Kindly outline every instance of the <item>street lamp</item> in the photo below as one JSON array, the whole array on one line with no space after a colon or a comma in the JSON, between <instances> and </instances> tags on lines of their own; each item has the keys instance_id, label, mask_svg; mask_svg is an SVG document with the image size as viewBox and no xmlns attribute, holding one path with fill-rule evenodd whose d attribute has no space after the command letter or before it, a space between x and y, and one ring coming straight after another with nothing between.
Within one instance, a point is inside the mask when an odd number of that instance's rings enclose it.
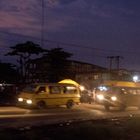
<instances>
[{"instance_id":1,"label":"street lamp","mask_svg":"<svg viewBox=\"0 0 140 140\"><path fill-rule=\"evenodd\" d=\"M134 82L138 82L139 78L136 74L134 77L133 75L133 80Z\"/></svg>"}]
</instances>

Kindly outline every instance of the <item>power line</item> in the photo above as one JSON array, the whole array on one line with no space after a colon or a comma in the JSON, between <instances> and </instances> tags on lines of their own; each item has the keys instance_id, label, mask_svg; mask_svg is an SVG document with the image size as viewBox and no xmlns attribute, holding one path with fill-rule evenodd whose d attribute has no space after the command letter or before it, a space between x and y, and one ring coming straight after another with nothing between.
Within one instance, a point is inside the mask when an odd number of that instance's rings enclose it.
<instances>
[{"instance_id":1,"label":"power line","mask_svg":"<svg viewBox=\"0 0 140 140\"><path fill-rule=\"evenodd\" d=\"M136 54L134 55L138 54L139 56L140 52L135 52L123 51L113 50L107 49L103 49L95 48L94 46L94 48L90 46L82 45L75 44L71 43L66 43L58 41L44 39L45 42L48 43L53 43L57 45L58 45L58 44L63 46L65 47L70 46L76 48L85 49L94 50L94 52L100 52L100 53L98 56L97 53L90 56L100 57L101 59L101 57L105 59L106 58L108 57L106 56L110 56L110 54L104 55L99 55L106 52L108 53L112 53L110 52L115 53L120 53L116 55L115 56L119 56L121 52L122 53ZM29 38L35 40L39 40L40 42L40 38L26 35L19 34L15 33L11 33L3 31L0 31L0 33L8 35L13 36L13 35L21 38L27 38L29 41ZM12 38L8 38L7 40L14 41L13 39L18 40L14 38L10 39ZM116 59L117 62L116 62L118 69L119 67L119 63ZM4 47L5 46L1 45L0 46ZM110 69L112 66L111 64ZM7 47L6 45L5 47ZM86 56L86 53L85 54Z\"/></svg>"},{"instance_id":2,"label":"power line","mask_svg":"<svg viewBox=\"0 0 140 140\"><path fill-rule=\"evenodd\" d=\"M136 52L124 51L117 50L107 49L101 49L90 46L75 44L71 43L67 43L59 41L50 40L44 39L43 41L47 42L48 43L53 43L61 45L64 45L66 47L67 46L71 46L76 47L82 49L80 48L84 49L88 49L100 52L107 52L110 53L108 52L113 53L121 53L134 54L138 54L139 56L140 52ZM6 31L0 31L0 33L11 35L18 36L19 37L30 38L36 40L40 40L40 38L26 35L14 33L4 32Z\"/></svg>"},{"instance_id":3,"label":"power line","mask_svg":"<svg viewBox=\"0 0 140 140\"><path fill-rule=\"evenodd\" d=\"M14 33L10 33L2 31L2 33L0 30L0 33L8 34L9 35L13 35L13 34L19 37L23 37L30 38L28 37L38 40L36 39L40 39L35 37L23 35ZM44 40L47 42L53 43L58 45L60 42L59 43L56 41L48 40ZM100 55L94 54L94 56L99 57L106 58L106 55ZM18 40L16 39L14 40L10 38L6 38L8 39L6 40L13 41ZM8 46L4 45L0 45L0 47L5 47L5 48ZM87 48L82 48L84 49L85 49ZM80 47L80 45L78 46ZM10 45L9 47L11 47ZM64 43L63 44L64 46ZM62 45L62 44L61 43L61 45ZM81 48L80 48L80 49L81 49Z\"/></svg>"}]
</instances>

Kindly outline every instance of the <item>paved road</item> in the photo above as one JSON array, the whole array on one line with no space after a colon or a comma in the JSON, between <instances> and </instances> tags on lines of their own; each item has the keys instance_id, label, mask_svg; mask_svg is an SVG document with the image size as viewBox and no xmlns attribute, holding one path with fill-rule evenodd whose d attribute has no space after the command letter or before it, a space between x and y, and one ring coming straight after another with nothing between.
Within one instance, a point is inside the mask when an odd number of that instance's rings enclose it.
<instances>
[{"instance_id":1,"label":"paved road","mask_svg":"<svg viewBox=\"0 0 140 140\"><path fill-rule=\"evenodd\" d=\"M113 108L110 112L106 112L103 106L98 105L94 104L81 104L77 106L76 106L72 109L68 109L64 106L55 108L50 108L42 110L35 110L25 109L17 107L0 107L0 129L6 128L9 127L19 127L36 126L44 124L65 123L69 123L75 121L87 120L92 119L96 120L97 119L115 118L118 117L132 117L138 115L140 115L140 111L136 108L132 107L127 108L126 111L122 112L119 111L115 108Z\"/></svg>"}]
</instances>

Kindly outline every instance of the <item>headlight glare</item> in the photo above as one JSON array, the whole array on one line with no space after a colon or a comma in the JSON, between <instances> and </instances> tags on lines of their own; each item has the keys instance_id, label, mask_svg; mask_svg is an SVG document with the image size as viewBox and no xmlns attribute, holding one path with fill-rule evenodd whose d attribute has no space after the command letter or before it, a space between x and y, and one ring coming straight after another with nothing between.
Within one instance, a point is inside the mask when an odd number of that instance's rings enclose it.
<instances>
[{"instance_id":1,"label":"headlight glare","mask_svg":"<svg viewBox=\"0 0 140 140\"><path fill-rule=\"evenodd\" d=\"M105 97L101 94L99 95L97 95L97 97L99 100L103 100L104 98Z\"/></svg>"},{"instance_id":2,"label":"headlight glare","mask_svg":"<svg viewBox=\"0 0 140 140\"><path fill-rule=\"evenodd\" d=\"M27 104L32 104L32 100L29 99L27 100L26 101Z\"/></svg>"},{"instance_id":3,"label":"headlight glare","mask_svg":"<svg viewBox=\"0 0 140 140\"><path fill-rule=\"evenodd\" d=\"M117 99L117 97L116 96L112 96L111 99L112 101L116 101Z\"/></svg>"},{"instance_id":4,"label":"headlight glare","mask_svg":"<svg viewBox=\"0 0 140 140\"><path fill-rule=\"evenodd\" d=\"M18 98L19 103L20 102L23 102L23 98Z\"/></svg>"}]
</instances>

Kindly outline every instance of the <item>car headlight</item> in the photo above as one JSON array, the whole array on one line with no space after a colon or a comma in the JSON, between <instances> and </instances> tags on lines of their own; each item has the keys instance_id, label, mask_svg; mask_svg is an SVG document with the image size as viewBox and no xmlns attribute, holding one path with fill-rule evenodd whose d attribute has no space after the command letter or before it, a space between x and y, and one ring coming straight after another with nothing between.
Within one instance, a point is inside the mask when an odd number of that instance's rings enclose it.
<instances>
[{"instance_id":1,"label":"car headlight","mask_svg":"<svg viewBox=\"0 0 140 140\"><path fill-rule=\"evenodd\" d=\"M105 97L101 94L99 95L97 95L97 97L99 100L103 100L104 98Z\"/></svg>"},{"instance_id":2,"label":"car headlight","mask_svg":"<svg viewBox=\"0 0 140 140\"><path fill-rule=\"evenodd\" d=\"M20 102L23 102L23 98L18 98L19 103Z\"/></svg>"},{"instance_id":3,"label":"car headlight","mask_svg":"<svg viewBox=\"0 0 140 140\"><path fill-rule=\"evenodd\" d=\"M32 104L32 100L29 99L27 100L26 101L27 104Z\"/></svg>"},{"instance_id":4,"label":"car headlight","mask_svg":"<svg viewBox=\"0 0 140 140\"><path fill-rule=\"evenodd\" d=\"M116 96L112 96L111 99L112 101L116 101L117 99L117 97Z\"/></svg>"}]
</instances>

